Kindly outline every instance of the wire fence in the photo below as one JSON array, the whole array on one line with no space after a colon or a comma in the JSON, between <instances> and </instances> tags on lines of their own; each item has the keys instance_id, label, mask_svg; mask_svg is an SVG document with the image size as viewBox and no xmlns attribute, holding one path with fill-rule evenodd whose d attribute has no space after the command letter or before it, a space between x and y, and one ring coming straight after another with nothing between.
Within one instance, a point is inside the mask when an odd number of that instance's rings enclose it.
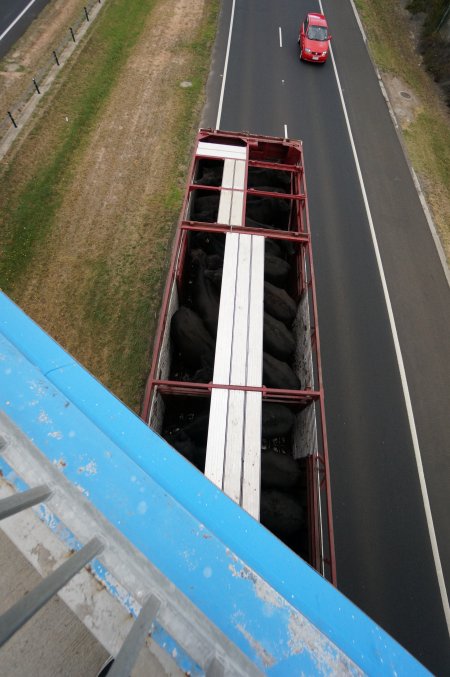
<instances>
[{"instance_id":1,"label":"wire fence","mask_svg":"<svg viewBox=\"0 0 450 677\"><path fill-rule=\"evenodd\" d=\"M86 25L91 20L94 8L104 2L104 0L87 0L82 13L68 28L64 37L56 48L52 50L49 56L43 64L37 71L31 79L29 86L16 101L9 106L7 111L0 111L1 116L0 121L0 141L12 127L17 128L20 126L21 116L26 106L33 96L40 96L42 88L50 72L53 68L61 66L61 58L65 51L71 43L76 43L80 32Z\"/></svg>"}]
</instances>

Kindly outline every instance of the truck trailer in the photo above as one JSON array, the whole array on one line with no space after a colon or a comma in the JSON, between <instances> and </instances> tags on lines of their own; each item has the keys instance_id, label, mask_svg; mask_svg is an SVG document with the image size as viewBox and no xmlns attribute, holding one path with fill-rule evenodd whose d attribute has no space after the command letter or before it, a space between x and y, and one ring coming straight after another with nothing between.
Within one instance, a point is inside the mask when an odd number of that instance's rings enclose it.
<instances>
[{"instance_id":1,"label":"truck trailer","mask_svg":"<svg viewBox=\"0 0 450 677\"><path fill-rule=\"evenodd\" d=\"M142 411L143 420L211 480L221 490L335 585L336 579L330 484L315 283L302 144L299 140L201 128L197 136L180 218L175 236Z\"/></svg>"}]
</instances>

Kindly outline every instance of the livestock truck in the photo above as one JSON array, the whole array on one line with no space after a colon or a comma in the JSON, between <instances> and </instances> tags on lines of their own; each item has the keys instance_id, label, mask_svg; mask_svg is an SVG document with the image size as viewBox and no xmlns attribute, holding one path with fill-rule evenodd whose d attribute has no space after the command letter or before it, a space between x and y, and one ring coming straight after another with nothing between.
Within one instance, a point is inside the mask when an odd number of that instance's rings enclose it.
<instances>
[{"instance_id":1,"label":"livestock truck","mask_svg":"<svg viewBox=\"0 0 450 677\"><path fill-rule=\"evenodd\" d=\"M201 128L197 136L179 223L177 228L156 336L152 364L146 389L142 414L145 421L231 498L331 582L335 583L335 564L327 446L315 285L302 142L282 138Z\"/></svg>"}]
</instances>

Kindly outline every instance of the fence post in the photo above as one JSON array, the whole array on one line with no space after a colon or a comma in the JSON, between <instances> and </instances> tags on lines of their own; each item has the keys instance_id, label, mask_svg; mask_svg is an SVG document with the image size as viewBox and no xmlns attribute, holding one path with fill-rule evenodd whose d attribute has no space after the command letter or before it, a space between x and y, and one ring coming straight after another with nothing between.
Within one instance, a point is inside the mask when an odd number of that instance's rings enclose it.
<instances>
[{"instance_id":1,"label":"fence post","mask_svg":"<svg viewBox=\"0 0 450 677\"><path fill-rule=\"evenodd\" d=\"M86 17L86 20L89 21L89 17L88 12L86 7L85 5L84 9Z\"/></svg>"},{"instance_id":2,"label":"fence post","mask_svg":"<svg viewBox=\"0 0 450 677\"><path fill-rule=\"evenodd\" d=\"M9 111L8 110L8 115L12 122L15 128L19 127L18 126L15 121L13 117L11 112Z\"/></svg>"},{"instance_id":3,"label":"fence post","mask_svg":"<svg viewBox=\"0 0 450 677\"><path fill-rule=\"evenodd\" d=\"M55 50L54 49L53 53L56 63L59 66L60 65L57 55Z\"/></svg>"},{"instance_id":4,"label":"fence post","mask_svg":"<svg viewBox=\"0 0 450 677\"><path fill-rule=\"evenodd\" d=\"M75 41L76 43L74 32L71 26L69 29L74 43Z\"/></svg>"},{"instance_id":5,"label":"fence post","mask_svg":"<svg viewBox=\"0 0 450 677\"><path fill-rule=\"evenodd\" d=\"M40 90L35 78L32 79L35 87L38 94L40 94Z\"/></svg>"}]
</instances>

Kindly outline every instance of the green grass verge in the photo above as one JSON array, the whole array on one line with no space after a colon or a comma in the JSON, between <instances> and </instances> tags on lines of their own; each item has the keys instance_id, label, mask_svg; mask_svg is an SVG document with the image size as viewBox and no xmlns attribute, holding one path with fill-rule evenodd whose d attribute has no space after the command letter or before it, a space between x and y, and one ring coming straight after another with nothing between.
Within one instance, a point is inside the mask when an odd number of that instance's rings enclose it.
<instances>
[{"instance_id":1,"label":"green grass verge","mask_svg":"<svg viewBox=\"0 0 450 677\"><path fill-rule=\"evenodd\" d=\"M219 8L219 1L208 2L208 10L195 41L179 46L190 53L189 67L185 79L193 84L188 88L177 88L177 115L173 136L174 142L171 149L173 173L171 178L152 199L147 208L156 242L151 260L145 270L141 271L137 282L135 269L125 264L123 270L108 271L100 262L92 272L91 295L86 304L85 328L97 342L99 348L116 345L121 349L110 352L109 374L104 376L103 382L129 406L136 411L140 410L151 359L155 329L170 258L171 243L179 217L183 199L187 172L204 97L204 89L210 66L210 54L215 35ZM120 307L111 332L105 334L105 325L116 304ZM114 283L118 296L112 297L108 291ZM119 301L124 289L128 297ZM130 296L129 289L135 292Z\"/></svg>"},{"instance_id":2,"label":"green grass verge","mask_svg":"<svg viewBox=\"0 0 450 677\"><path fill-rule=\"evenodd\" d=\"M380 70L386 72L399 75L410 86L419 91L424 83L424 75L418 65L418 60L413 51L409 34L399 28L399 8L390 0L356 0L355 4L364 25L369 43L369 49L374 60Z\"/></svg>"},{"instance_id":3,"label":"green grass verge","mask_svg":"<svg viewBox=\"0 0 450 677\"><path fill-rule=\"evenodd\" d=\"M57 340L132 409L139 411L148 370L154 330L167 268L170 245L181 207L187 168L200 114L219 9L219 0L207 2L194 40L179 47L189 55L186 77L193 85L184 89L175 84L176 110L172 148L168 149L173 159L171 176L146 209L146 219L152 226L154 244L151 259L143 269L135 269L132 247L123 254L119 267L111 270L99 259L81 262L90 285L81 307L68 301L64 319L67 326L80 327L78 335L66 341L64 327L58 328ZM5 206L0 217L0 287L20 304L22 281L32 278L37 254L52 235L57 213L78 158L82 156L109 96L131 51L139 39L147 17L159 0L109 0L93 26L91 35L71 69L70 76L61 80L58 91L51 93L51 110L35 124L26 144L35 143L40 152L34 152L31 160L22 151L3 167L0 185L0 203ZM33 317L33 309L26 309Z\"/></svg>"},{"instance_id":4,"label":"green grass verge","mask_svg":"<svg viewBox=\"0 0 450 677\"><path fill-rule=\"evenodd\" d=\"M73 77L60 93L60 100L55 102L54 108L62 107L67 113L68 122L53 135L52 146L43 152L41 162L34 166L27 182L21 188L19 194L12 184L16 179L18 163L14 163L3 174L0 191L0 201L4 206L1 222L2 233L0 267L0 286L7 294L13 294L20 282L21 277L29 274L36 247L49 233L54 223L54 218L62 198L75 156L82 150L109 94L115 85L121 69L142 31L146 17L155 4L155 0L110 0L97 21L94 34L78 60ZM35 139L45 137L46 120L41 120L33 132Z\"/></svg>"}]
</instances>

